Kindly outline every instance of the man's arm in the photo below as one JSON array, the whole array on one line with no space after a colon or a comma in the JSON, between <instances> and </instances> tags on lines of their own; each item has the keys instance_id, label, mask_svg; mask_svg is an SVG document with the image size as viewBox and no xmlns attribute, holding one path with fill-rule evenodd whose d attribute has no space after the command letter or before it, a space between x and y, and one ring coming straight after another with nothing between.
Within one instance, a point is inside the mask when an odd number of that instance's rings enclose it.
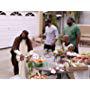
<instances>
[{"instance_id":1,"label":"man's arm","mask_svg":"<svg viewBox=\"0 0 90 90\"><path fill-rule=\"evenodd\" d=\"M22 53L18 50L14 50L14 54L15 53L20 56L21 54Z\"/></svg>"},{"instance_id":2,"label":"man's arm","mask_svg":"<svg viewBox=\"0 0 90 90\"><path fill-rule=\"evenodd\" d=\"M40 34L39 37L44 39L45 37L46 39L46 34L44 33L45 34Z\"/></svg>"},{"instance_id":3,"label":"man's arm","mask_svg":"<svg viewBox=\"0 0 90 90\"><path fill-rule=\"evenodd\" d=\"M56 35L55 42L55 44L58 39L59 37L58 29L56 29L55 32L55 37Z\"/></svg>"},{"instance_id":4,"label":"man's arm","mask_svg":"<svg viewBox=\"0 0 90 90\"><path fill-rule=\"evenodd\" d=\"M46 28L45 26L45 30L44 34L40 34L39 37L45 39L46 37Z\"/></svg>"},{"instance_id":5,"label":"man's arm","mask_svg":"<svg viewBox=\"0 0 90 90\"><path fill-rule=\"evenodd\" d=\"M76 43L77 47L80 41L80 35L77 35Z\"/></svg>"},{"instance_id":6,"label":"man's arm","mask_svg":"<svg viewBox=\"0 0 90 90\"><path fill-rule=\"evenodd\" d=\"M76 30L76 37L77 35L76 40L76 45L77 47L80 41L81 31L80 33L80 29L77 25Z\"/></svg>"}]
</instances>

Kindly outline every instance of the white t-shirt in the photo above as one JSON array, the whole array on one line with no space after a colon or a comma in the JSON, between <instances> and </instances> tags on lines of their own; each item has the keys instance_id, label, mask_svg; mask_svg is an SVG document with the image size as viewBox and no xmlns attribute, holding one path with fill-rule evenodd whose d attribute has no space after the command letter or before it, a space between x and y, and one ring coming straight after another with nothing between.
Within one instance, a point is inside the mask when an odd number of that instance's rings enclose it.
<instances>
[{"instance_id":1,"label":"white t-shirt","mask_svg":"<svg viewBox=\"0 0 90 90\"><path fill-rule=\"evenodd\" d=\"M61 45L63 45L64 51L68 51L68 48L71 46L73 46L73 44L69 43L66 47L65 42Z\"/></svg>"},{"instance_id":2,"label":"white t-shirt","mask_svg":"<svg viewBox=\"0 0 90 90\"><path fill-rule=\"evenodd\" d=\"M46 36L45 43L45 44L50 45L52 45L52 42L53 44L56 38L57 40L58 36L58 31L56 26L52 25L50 27L46 26L45 28L45 32L44 35Z\"/></svg>"},{"instance_id":3,"label":"white t-shirt","mask_svg":"<svg viewBox=\"0 0 90 90\"><path fill-rule=\"evenodd\" d=\"M64 51L67 51L68 49L68 44L66 47L65 43L62 44Z\"/></svg>"}]
</instances>

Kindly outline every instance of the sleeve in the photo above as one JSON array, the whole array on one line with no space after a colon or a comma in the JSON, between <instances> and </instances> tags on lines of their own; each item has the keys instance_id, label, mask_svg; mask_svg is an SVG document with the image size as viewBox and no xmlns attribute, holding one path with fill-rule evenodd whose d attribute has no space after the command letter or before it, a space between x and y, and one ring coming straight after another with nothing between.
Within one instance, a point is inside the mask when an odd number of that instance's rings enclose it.
<instances>
[{"instance_id":1,"label":"sleeve","mask_svg":"<svg viewBox=\"0 0 90 90\"><path fill-rule=\"evenodd\" d=\"M14 54L15 53L20 56L21 54L22 53L18 50L14 50Z\"/></svg>"},{"instance_id":2,"label":"sleeve","mask_svg":"<svg viewBox=\"0 0 90 90\"><path fill-rule=\"evenodd\" d=\"M28 57L32 55L34 55L32 54L34 53L32 49L31 51L29 51L26 57Z\"/></svg>"}]
</instances>

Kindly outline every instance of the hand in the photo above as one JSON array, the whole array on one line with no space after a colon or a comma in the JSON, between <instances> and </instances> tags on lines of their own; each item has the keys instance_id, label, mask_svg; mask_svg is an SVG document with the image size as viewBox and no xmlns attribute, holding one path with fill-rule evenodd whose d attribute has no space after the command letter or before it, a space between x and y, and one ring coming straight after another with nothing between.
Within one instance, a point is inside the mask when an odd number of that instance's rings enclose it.
<instances>
[{"instance_id":1,"label":"hand","mask_svg":"<svg viewBox=\"0 0 90 90\"><path fill-rule=\"evenodd\" d=\"M20 61L23 61L24 59L24 55L21 54L20 57Z\"/></svg>"},{"instance_id":2,"label":"hand","mask_svg":"<svg viewBox=\"0 0 90 90\"><path fill-rule=\"evenodd\" d=\"M47 37L43 34L41 34L40 33L39 38L43 38L43 39Z\"/></svg>"},{"instance_id":3,"label":"hand","mask_svg":"<svg viewBox=\"0 0 90 90\"><path fill-rule=\"evenodd\" d=\"M56 45L55 44L55 43L56 42L52 43L52 46Z\"/></svg>"},{"instance_id":4,"label":"hand","mask_svg":"<svg viewBox=\"0 0 90 90\"><path fill-rule=\"evenodd\" d=\"M41 34L40 33L39 38L42 38L43 35Z\"/></svg>"},{"instance_id":5,"label":"hand","mask_svg":"<svg viewBox=\"0 0 90 90\"><path fill-rule=\"evenodd\" d=\"M52 44L52 46L54 46L56 42L56 39Z\"/></svg>"},{"instance_id":6,"label":"hand","mask_svg":"<svg viewBox=\"0 0 90 90\"><path fill-rule=\"evenodd\" d=\"M29 62L31 59L32 55L31 55L27 57L26 62Z\"/></svg>"},{"instance_id":7,"label":"hand","mask_svg":"<svg viewBox=\"0 0 90 90\"><path fill-rule=\"evenodd\" d=\"M27 57L27 60L31 60L29 59L33 56L31 55Z\"/></svg>"},{"instance_id":8,"label":"hand","mask_svg":"<svg viewBox=\"0 0 90 90\"><path fill-rule=\"evenodd\" d=\"M78 44L76 44L76 48L78 48Z\"/></svg>"}]
</instances>

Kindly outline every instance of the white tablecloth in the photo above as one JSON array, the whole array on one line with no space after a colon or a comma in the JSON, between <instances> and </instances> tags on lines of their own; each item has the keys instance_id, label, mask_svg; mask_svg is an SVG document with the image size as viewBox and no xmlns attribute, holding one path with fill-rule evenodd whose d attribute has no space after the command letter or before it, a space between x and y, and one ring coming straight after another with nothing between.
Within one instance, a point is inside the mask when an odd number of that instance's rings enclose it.
<instances>
[{"instance_id":1,"label":"white tablecloth","mask_svg":"<svg viewBox=\"0 0 90 90\"><path fill-rule=\"evenodd\" d=\"M81 72L75 72L73 73L74 74L74 77L75 79L89 79L90 78L90 65L88 65L88 70L82 71ZM54 57L52 56L52 57L44 57L44 54L43 51L38 52L38 54L40 54L41 56L43 56L45 59L48 60L49 63L53 62L54 61ZM53 63L52 63L52 66L53 66ZM22 75L21 77L25 75ZM48 67L48 66L47 67ZM19 76L20 77L20 76ZM24 77L25 78L25 77Z\"/></svg>"},{"instance_id":2,"label":"white tablecloth","mask_svg":"<svg viewBox=\"0 0 90 90\"><path fill-rule=\"evenodd\" d=\"M75 79L90 79L90 65L88 65L88 70L83 71L79 72L74 72L74 75Z\"/></svg>"}]
</instances>

